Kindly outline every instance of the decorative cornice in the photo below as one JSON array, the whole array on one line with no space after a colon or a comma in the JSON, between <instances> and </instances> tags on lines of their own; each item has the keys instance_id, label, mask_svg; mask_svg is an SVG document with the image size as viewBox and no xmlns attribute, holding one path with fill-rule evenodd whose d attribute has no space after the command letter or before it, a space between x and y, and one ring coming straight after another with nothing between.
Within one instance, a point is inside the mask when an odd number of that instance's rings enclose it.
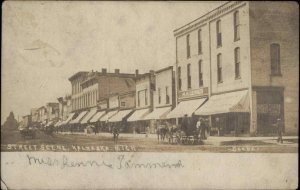
<instances>
[{"instance_id":1,"label":"decorative cornice","mask_svg":"<svg viewBox=\"0 0 300 190\"><path fill-rule=\"evenodd\" d=\"M195 20L179 28L174 30L174 36L176 37L184 33L200 26L201 25L202 25L208 21L213 19L222 14L235 8L239 5L245 2L241 1L235 1L233 2L228 2L211 11L207 13Z\"/></svg>"}]
</instances>

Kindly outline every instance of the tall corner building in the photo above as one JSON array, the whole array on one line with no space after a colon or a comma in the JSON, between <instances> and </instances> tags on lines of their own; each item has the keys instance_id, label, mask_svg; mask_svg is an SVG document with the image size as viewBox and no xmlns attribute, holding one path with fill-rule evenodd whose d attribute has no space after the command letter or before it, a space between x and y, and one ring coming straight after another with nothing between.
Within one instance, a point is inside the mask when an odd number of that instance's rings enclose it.
<instances>
[{"instance_id":1,"label":"tall corner building","mask_svg":"<svg viewBox=\"0 0 300 190\"><path fill-rule=\"evenodd\" d=\"M210 118L212 130L219 128L225 136L227 134L244 135L250 134L265 135L273 134L277 131L274 125L279 117L284 121L284 129L286 134L298 134L299 76L299 8L297 2L250 2L236 1L228 2L193 21L175 30L174 34L176 41L176 73L177 107L170 113L175 117L179 118L186 114L200 116L205 116Z\"/></svg>"}]
</instances>

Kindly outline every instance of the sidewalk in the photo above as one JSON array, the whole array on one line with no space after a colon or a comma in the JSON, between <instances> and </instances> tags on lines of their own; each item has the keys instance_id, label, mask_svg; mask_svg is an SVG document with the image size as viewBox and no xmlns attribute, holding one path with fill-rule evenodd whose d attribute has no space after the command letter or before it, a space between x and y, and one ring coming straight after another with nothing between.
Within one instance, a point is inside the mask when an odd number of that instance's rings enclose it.
<instances>
[{"instance_id":1,"label":"sidewalk","mask_svg":"<svg viewBox=\"0 0 300 190\"><path fill-rule=\"evenodd\" d=\"M248 144L268 144L287 145L298 145L298 136L283 136L283 144L277 143L277 137L275 136L261 137L234 137L214 136L209 136L204 142L205 144L218 146L226 144L234 144L239 145L247 143ZM147 138L145 134L138 134L120 133L119 136L121 138L129 138L150 139L157 139L157 134L149 134ZM102 132L101 133L97 133L96 135L101 137L112 137L112 133ZM94 132L90 134L74 132L73 135L78 135L95 136ZM65 135L69 135L72 133L68 132L63 132L65 133L59 133Z\"/></svg>"},{"instance_id":2,"label":"sidewalk","mask_svg":"<svg viewBox=\"0 0 300 190\"><path fill-rule=\"evenodd\" d=\"M207 144L220 145L225 144L229 144L231 141L233 145L235 141L237 145L239 144L243 144L243 142L248 142L249 144L254 143L259 143L264 144L262 143L268 144L287 145L298 145L298 136L283 136L283 142L282 144L277 142L277 136L259 137L225 137L211 136L204 142Z\"/></svg>"}]
</instances>

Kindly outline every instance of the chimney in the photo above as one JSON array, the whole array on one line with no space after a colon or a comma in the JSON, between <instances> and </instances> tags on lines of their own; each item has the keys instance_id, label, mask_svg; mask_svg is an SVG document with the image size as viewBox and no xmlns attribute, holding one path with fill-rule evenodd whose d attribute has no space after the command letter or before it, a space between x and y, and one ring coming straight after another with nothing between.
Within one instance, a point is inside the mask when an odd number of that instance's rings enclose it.
<instances>
[{"instance_id":1,"label":"chimney","mask_svg":"<svg viewBox=\"0 0 300 190\"><path fill-rule=\"evenodd\" d=\"M120 69L115 69L115 74L119 74L120 73Z\"/></svg>"},{"instance_id":2,"label":"chimney","mask_svg":"<svg viewBox=\"0 0 300 190\"><path fill-rule=\"evenodd\" d=\"M135 76L138 76L139 74L139 70L137 68L135 71Z\"/></svg>"},{"instance_id":3,"label":"chimney","mask_svg":"<svg viewBox=\"0 0 300 190\"><path fill-rule=\"evenodd\" d=\"M106 68L102 68L102 74L106 74L107 73L107 69Z\"/></svg>"}]
</instances>

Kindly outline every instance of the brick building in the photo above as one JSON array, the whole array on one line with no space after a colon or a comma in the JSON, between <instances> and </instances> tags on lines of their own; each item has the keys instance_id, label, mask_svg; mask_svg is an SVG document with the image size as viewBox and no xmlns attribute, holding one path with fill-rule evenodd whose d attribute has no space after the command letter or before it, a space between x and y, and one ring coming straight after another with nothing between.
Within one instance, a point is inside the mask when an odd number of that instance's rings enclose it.
<instances>
[{"instance_id":1,"label":"brick building","mask_svg":"<svg viewBox=\"0 0 300 190\"><path fill-rule=\"evenodd\" d=\"M185 114L203 116L209 116L212 127L221 130L223 134L236 135L250 134L267 135L275 132L274 124L277 118L283 118L285 125L285 133L290 134L298 134L299 62L299 18L298 5L288 2L228 2L187 24L175 30L174 34L176 41L176 66L177 106L169 115L179 118Z\"/></svg>"},{"instance_id":2,"label":"brick building","mask_svg":"<svg viewBox=\"0 0 300 190\"><path fill-rule=\"evenodd\" d=\"M105 111L108 107L108 99L110 95L117 93L121 93L135 90L135 74L120 73L119 69L116 69L114 73L108 73L106 69L102 69L102 72L79 72L70 77L69 80L72 86L72 110L67 122L71 124L80 124L82 120L86 123L95 115L97 111ZM89 117L89 119L84 119L85 117Z\"/></svg>"}]
</instances>

